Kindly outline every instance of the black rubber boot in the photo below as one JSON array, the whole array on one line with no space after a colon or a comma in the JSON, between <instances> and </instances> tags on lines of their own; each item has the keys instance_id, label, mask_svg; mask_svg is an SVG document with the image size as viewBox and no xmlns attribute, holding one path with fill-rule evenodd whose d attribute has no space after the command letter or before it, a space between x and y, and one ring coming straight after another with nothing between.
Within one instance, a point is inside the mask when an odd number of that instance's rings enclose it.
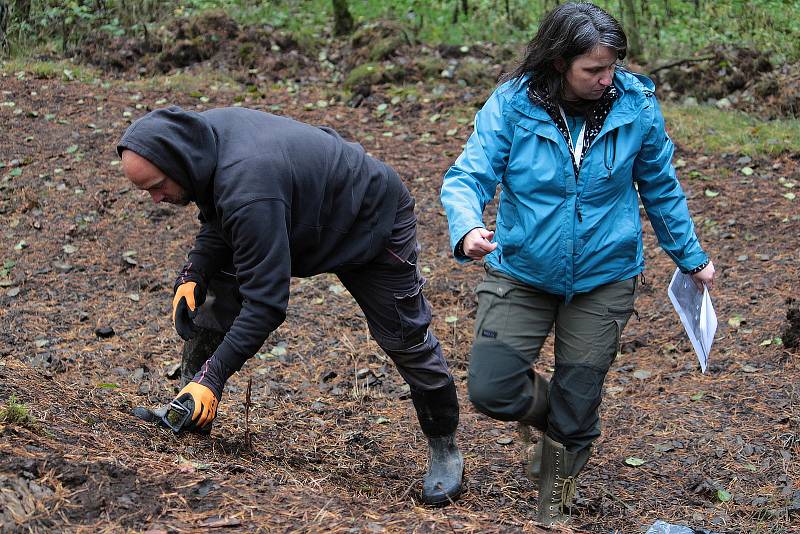
<instances>
[{"instance_id":1,"label":"black rubber boot","mask_svg":"<svg viewBox=\"0 0 800 534\"><path fill-rule=\"evenodd\" d=\"M225 334L220 332L201 327L197 329L196 335L192 339L185 341L182 353L181 370L181 388L185 387L193 378L200 368L214 353L224 338Z\"/></svg>"},{"instance_id":2,"label":"black rubber boot","mask_svg":"<svg viewBox=\"0 0 800 534\"><path fill-rule=\"evenodd\" d=\"M427 438L429 447L428 454L428 469L423 481L422 501L426 504L437 506L444 506L456 500L461 495L464 470L464 460L455 440L455 433L459 419L459 409L455 384L452 379L447 385L433 391L424 391L412 388L411 397L423 432Z\"/></svg>"}]
</instances>

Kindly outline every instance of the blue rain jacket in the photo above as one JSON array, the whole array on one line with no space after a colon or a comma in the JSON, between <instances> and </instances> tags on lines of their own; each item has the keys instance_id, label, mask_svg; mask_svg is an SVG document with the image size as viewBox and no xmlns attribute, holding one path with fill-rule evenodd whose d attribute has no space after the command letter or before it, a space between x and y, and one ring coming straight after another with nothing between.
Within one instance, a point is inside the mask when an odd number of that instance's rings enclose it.
<instances>
[{"instance_id":1,"label":"blue rain jacket","mask_svg":"<svg viewBox=\"0 0 800 534\"><path fill-rule=\"evenodd\" d=\"M474 130L462 153L444 177L441 197L449 222L451 249L472 229L486 226L481 219L485 206L493 199L497 186L501 185L495 233L498 248L484 258L489 266L541 290L571 299L574 294L587 292L605 284L636 276L644 270L640 198L661 246L682 270L688 271L708 260L697 239L684 195L671 162L675 147L666 132L663 117L653 92L654 84L646 77L618 69L613 79L619 94L601 130L587 150L576 178L568 145L547 112L527 98L527 79L512 80L497 88L475 117Z\"/></svg>"}]
</instances>

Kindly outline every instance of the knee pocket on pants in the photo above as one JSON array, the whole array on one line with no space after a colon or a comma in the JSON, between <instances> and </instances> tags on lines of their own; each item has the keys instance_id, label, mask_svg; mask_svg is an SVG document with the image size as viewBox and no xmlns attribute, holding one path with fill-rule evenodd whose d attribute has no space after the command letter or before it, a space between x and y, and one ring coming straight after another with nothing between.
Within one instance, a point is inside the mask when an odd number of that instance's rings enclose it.
<instances>
[{"instance_id":1,"label":"knee pocket on pants","mask_svg":"<svg viewBox=\"0 0 800 534\"><path fill-rule=\"evenodd\" d=\"M470 400L478 411L499 420L519 420L528 409L530 404L530 395L525 395L526 387L530 381L530 362L518 351L502 342L490 341L480 341L473 344L470 361L468 377L468 391Z\"/></svg>"},{"instance_id":2,"label":"knee pocket on pants","mask_svg":"<svg viewBox=\"0 0 800 534\"><path fill-rule=\"evenodd\" d=\"M394 300L395 308L398 318L399 330L398 334L403 347L410 347L421 343L425 341L432 314L430 305L421 292L426 280L422 279L415 287L407 291L394 294Z\"/></svg>"},{"instance_id":3,"label":"knee pocket on pants","mask_svg":"<svg viewBox=\"0 0 800 534\"><path fill-rule=\"evenodd\" d=\"M603 318L602 327L598 331L592 344L589 361L593 364L601 368L606 368L610 366L616 358L620 345L621 335L628 321L634 310L633 304L628 307L608 307L606 313Z\"/></svg>"}]
</instances>

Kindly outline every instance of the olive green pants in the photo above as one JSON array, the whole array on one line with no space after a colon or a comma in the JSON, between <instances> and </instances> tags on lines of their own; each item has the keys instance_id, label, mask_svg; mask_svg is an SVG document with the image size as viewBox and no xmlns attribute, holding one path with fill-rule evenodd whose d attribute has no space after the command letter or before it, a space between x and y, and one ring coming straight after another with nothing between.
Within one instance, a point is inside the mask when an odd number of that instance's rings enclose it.
<instances>
[{"instance_id":1,"label":"olive green pants","mask_svg":"<svg viewBox=\"0 0 800 534\"><path fill-rule=\"evenodd\" d=\"M477 288L478 306L470 364L468 389L470 399L477 410L493 418L507 421L522 420L532 406L532 365L537 359L547 336L553 329L555 337L555 369L549 387L549 409L544 430L551 438L574 452L588 447L600 434L599 410L604 379L618 351L620 336L634 308L636 277L599 287L588 293L575 295L568 304L563 297L543 292L496 271L488 270L485 279Z\"/></svg>"}]
</instances>

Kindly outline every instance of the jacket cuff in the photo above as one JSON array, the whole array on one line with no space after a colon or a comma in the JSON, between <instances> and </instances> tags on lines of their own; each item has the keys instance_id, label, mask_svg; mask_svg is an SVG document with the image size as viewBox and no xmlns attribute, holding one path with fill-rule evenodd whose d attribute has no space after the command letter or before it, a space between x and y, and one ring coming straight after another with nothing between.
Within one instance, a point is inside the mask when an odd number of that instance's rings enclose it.
<instances>
[{"instance_id":1,"label":"jacket cuff","mask_svg":"<svg viewBox=\"0 0 800 534\"><path fill-rule=\"evenodd\" d=\"M710 261L707 257L707 259L694 268L686 270L681 270L685 274L690 274L690 275L698 273L708 266L710 262Z\"/></svg>"},{"instance_id":2,"label":"jacket cuff","mask_svg":"<svg viewBox=\"0 0 800 534\"><path fill-rule=\"evenodd\" d=\"M686 273L694 269L702 264L707 263L710 259L706 253L698 246L693 252L681 257L670 253L670 255L678 268L679 268L681 272Z\"/></svg>"},{"instance_id":3,"label":"jacket cuff","mask_svg":"<svg viewBox=\"0 0 800 534\"><path fill-rule=\"evenodd\" d=\"M173 285L173 294L177 291L178 287L183 284L189 282L196 282L202 296L205 296L208 284L207 276L205 274L205 270L203 269L194 262L190 261L185 264L179 273Z\"/></svg>"},{"instance_id":4,"label":"jacket cuff","mask_svg":"<svg viewBox=\"0 0 800 534\"><path fill-rule=\"evenodd\" d=\"M460 263L467 263L473 260L464 254L463 245L464 241L467 234L476 228L484 228L484 225L473 225L475 226L470 226L467 230L461 233L461 238L454 244L453 249L453 254L455 259Z\"/></svg>"},{"instance_id":5,"label":"jacket cuff","mask_svg":"<svg viewBox=\"0 0 800 534\"><path fill-rule=\"evenodd\" d=\"M212 357L207 360L193 378L192 380L209 388L214 393L219 401L221 398L223 389L227 381L238 369L233 369L227 362L225 358L221 355L219 347ZM220 348L226 346L224 342L220 346Z\"/></svg>"}]
</instances>

